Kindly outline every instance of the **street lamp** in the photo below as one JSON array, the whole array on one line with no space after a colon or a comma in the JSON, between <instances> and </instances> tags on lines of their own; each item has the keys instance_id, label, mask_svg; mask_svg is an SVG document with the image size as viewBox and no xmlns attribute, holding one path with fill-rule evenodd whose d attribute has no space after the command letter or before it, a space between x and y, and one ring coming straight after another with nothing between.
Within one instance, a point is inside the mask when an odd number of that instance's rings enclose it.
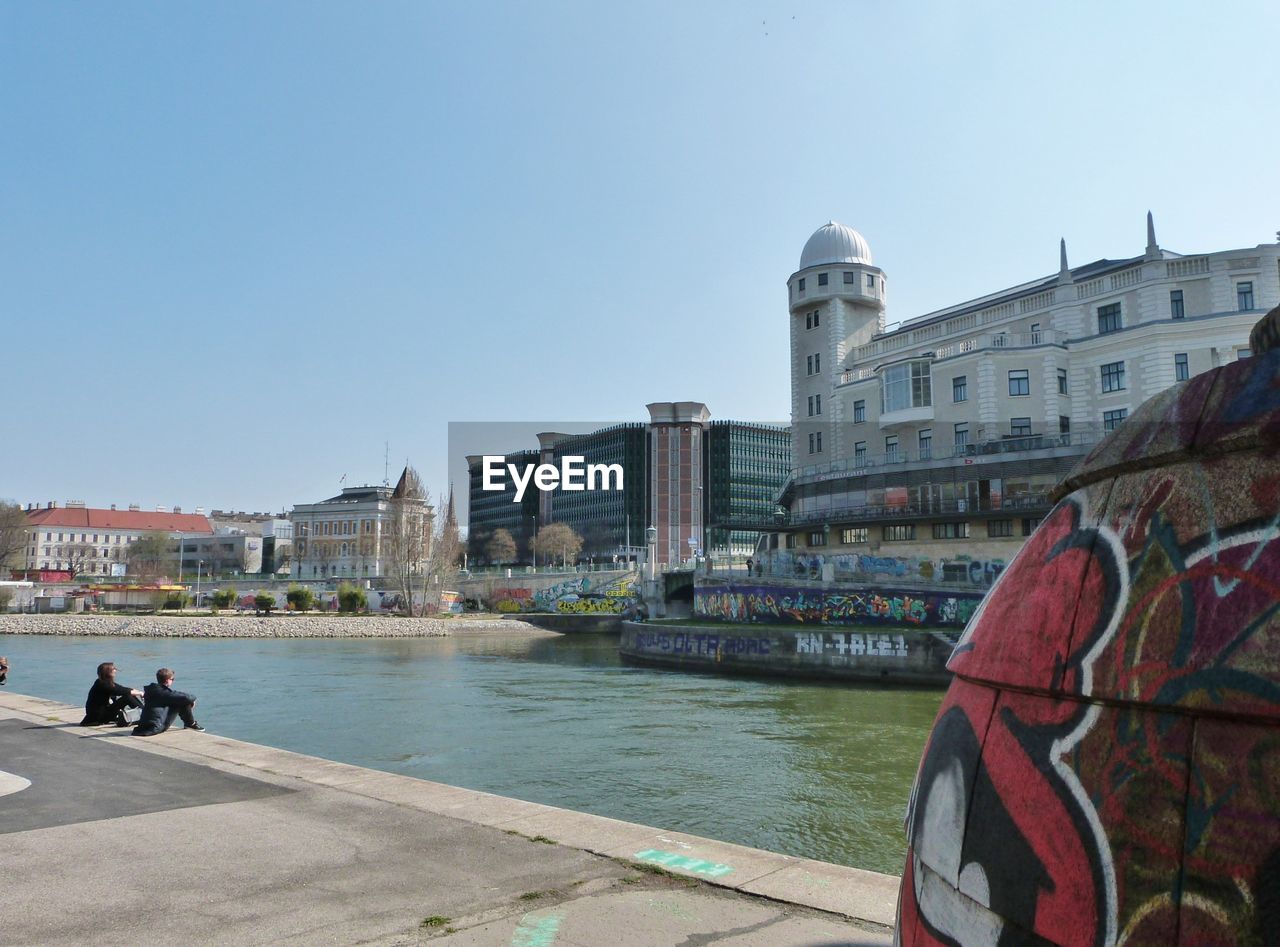
<instances>
[{"instance_id":1,"label":"street lamp","mask_svg":"<svg viewBox=\"0 0 1280 947\"><path fill-rule=\"evenodd\" d=\"M196 608L199 609L200 605L200 589L201 573L203 564L203 560L198 560L195 602Z\"/></svg>"},{"instance_id":2,"label":"street lamp","mask_svg":"<svg viewBox=\"0 0 1280 947\"><path fill-rule=\"evenodd\" d=\"M656 527L651 525L646 529L648 572L648 577L651 582L655 579L655 563L656 553L657 531Z\"/></svg>"}]
</instances>

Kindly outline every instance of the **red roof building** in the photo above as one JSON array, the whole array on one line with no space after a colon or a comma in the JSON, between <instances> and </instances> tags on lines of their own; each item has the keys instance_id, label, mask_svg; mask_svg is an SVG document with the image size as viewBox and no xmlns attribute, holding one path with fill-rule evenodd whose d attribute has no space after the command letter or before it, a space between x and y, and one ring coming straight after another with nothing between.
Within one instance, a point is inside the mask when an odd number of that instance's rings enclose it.
<instances>
[{"instance_id":1,"label":"red roof building","mask_svg":"<svg viewBox=\"0 0 1280 947\"><path fill-rule=\"evenodd\" d=\"M29 508L26 512L29 526L24 566L28 570L68 571L77 575L123 575L128 558L128 545L146 534L182 535L207 535L213 532L212 524L203 513L153 512L136 509L95 509L76 504L64 507Z\"/></svg>"}]
</instances>

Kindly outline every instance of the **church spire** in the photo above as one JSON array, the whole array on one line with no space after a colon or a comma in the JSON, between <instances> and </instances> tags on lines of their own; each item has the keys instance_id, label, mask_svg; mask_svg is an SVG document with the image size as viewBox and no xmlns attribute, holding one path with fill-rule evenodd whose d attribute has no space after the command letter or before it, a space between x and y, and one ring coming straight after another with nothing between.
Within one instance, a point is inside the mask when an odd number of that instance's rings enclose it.
<instances>
[{"instance_id":1,"label":"church spire","mask_svg":"<svg viewBox=\"0 0 1280 947\"><path fill-rule=\"evenodd\" d=\"M1146 259L1151 260L1160 259L1162 255L1159 247L1156 241L1152 211L1147 211L1147 244L1145 254Z\"/></svg>"}]
</instances>

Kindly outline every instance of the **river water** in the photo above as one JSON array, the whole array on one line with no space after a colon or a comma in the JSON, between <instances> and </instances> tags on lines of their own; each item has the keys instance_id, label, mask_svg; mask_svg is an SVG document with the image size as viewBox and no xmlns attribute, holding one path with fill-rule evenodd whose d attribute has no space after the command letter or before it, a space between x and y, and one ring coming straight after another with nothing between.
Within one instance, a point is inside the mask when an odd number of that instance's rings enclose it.
<instances>
[{"instance_id":1,"label":"river water","mask_svg":"<svg viewBox=\"0 0 1280 947\"><path fill-rule=\"evenodd\" d=\"M359 765L795 855L898 874L906 851L901 823L915 769L943 691L740 679L626 667L618 659L616 638L607 636L547 637L486 636L421 639L294 639L90 638L0 635L0 654L10 658L12 690L80 705L102 660L117 662L120 682L141 688L161 665L176 669L175 687L198 695L197 718L213 733Z\"/></svg>"}]
</instances>

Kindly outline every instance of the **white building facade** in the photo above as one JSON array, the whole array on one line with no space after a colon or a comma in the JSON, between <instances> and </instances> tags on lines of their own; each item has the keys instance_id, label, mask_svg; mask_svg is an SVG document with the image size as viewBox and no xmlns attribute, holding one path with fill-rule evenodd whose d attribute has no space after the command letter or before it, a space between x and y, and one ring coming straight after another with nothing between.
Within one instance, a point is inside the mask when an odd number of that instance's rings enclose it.
<instances>
[{"instance_id":1,"label":"white building facade","mask_svg":"<svg viewBox=\"0 0 1280 947\"><path fill-rule=\"evenodd\" d=\"M1049 507L1047 493L1090 447L1147 399L1170 386L1226 361L1248 356L1248 334L1254 323L1280 300L1280 244L1186 255L1160 249L1149 214L1143 255L1070 268L1063 243L1058 273L908 320L886 332L886 279L859 233L831 221L806 243L798 269L788 280L794 471L782 499L790 514L783 545L796 549L906 556L959 552L977 559L1011 557Z\"/></svg>"}]
</instances>

